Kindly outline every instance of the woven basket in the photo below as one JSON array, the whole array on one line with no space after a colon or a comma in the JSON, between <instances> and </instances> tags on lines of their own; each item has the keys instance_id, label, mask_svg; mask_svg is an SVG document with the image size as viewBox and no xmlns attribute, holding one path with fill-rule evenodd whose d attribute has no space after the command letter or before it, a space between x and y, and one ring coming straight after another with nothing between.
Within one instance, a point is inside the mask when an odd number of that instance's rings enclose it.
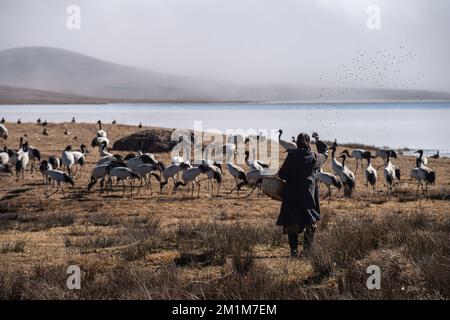
<instances>
[{"instance_id":1,"label":"woven basket","mask_svg":"<svg viewBox=\"0 0 450 320\"><path fill-rule=\"evenodd\" d=\"M282 201L283 197L283 192L285 184L285 182L279 178L277 177L264 177L262 183L262 191L266 194L272 198L276 200Z\"/></svg>"}]
</instances>

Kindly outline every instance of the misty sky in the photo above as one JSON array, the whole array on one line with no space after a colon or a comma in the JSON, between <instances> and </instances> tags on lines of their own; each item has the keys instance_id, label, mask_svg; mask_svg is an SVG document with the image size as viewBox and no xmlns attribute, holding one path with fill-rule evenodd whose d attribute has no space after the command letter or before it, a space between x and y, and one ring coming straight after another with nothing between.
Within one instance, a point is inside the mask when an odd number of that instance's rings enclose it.
<instances>
[{"instance_id":1,"label":"misty sky","mask_svg":"<svg viewBox=\"0 0 450 320\"><path fill-rule=\"evenodd\" d=\"M330 87L329 86L397 88L439 90L450 92L450 1L446 0L270 0L6 0L0 0L0 50L20 46L52 46L76 51L111 61L167 73L246 84L281 84ZM71 3L81 7L81 30L68 30L66 9ZM365 24L369 16L365 11L371 3L381 8L381 30L369 30Z\"/></svg>"}]
</instances>

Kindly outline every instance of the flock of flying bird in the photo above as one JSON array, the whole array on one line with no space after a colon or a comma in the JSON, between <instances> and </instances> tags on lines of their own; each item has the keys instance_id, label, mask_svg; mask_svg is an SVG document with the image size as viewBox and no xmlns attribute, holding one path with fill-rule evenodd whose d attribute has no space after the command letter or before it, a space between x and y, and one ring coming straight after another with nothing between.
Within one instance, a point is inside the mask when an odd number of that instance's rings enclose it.
<instances>
[{"instance_id":1,"label":"flock of flying bird","mask_svg":"<svg viewBox=\"0 0 450 320\"><path fill-rule=\"evenodd\" d=\"M139 182L137 194L144 184L152 193L151 180L152 176L159 182L160 192L172 180L172 195L182 186L187 186L193 198L195 186L197 189L197 198L200 194L200 182L208 179L208 189L214 197L214 184L218 185L215 195L219 194L224 172L221 164L210 159L210 155L221 151L227 155L226 168L236 183L229 193L240 190L244 186L250 187L251 191L247 196L253 193L256 188L261 195L263 178L268 175L273 175L269 163L256 159L256 148L251 146L252 158L249 151L245 151L245 161L250 170L246 170L234 163L234 155L239 152L237 148L238 143L250 144L255 141L260 142L266 139L263 135L245 138L240 135L229 136L227 143L211 143L202 150L204 157L200 163L193 165L179 156L175 156L167 167L151 153L144 153L142 140L138 153L130 153L125 156L109 153L110 143L106 132L102 127L102 122L98 121L98 130L91 142L91 147L99 150L100 158L92 170L87 190L90 191L99 182L101 191L108 194L113 188L114 178L117 186L121 182L124 196L128 184L132 196L136 181ZM12 168L14 168L17 179L23 178L29 164L32 175L38 160L46 191L48 186L53 185L55 190L47 195L47 198L61 190L64 195L63 184L75 185L74 178L86 163L86 157L89 152L85 144L81 144L79 150L74 150L70 145L65 148L60 156L51 156L46 160L41 160L41 152L21 137L18 150L7 149L6 145L0 153L0 173L14 175ZM316 176L318 182L325 185L328 189L327 197L331 202L331 188L344 189L345 196L351 197L356 185L355 173L361 168L367 185L374 189L378 179L377 168L373 167L371 160L377 156L385 160L383 173L389 197L396 181L401 179L401 169L393 163L391 159L397 159L397 152L389 149L378 149L374 155L369 151L357 149L351 151L345 150L336 157L337 144L336 139L331 146L331 167L334 173L319 171ZM423 154L423 150L417 150L418 155L415 166L411 171L409 176L418 182L417 189L427 190L429 185L434 185L436 178L435 172L427 166L428 160ZM278 144L287 151L297 148L293 138L289 141L281 139L283 131L279 129ZM4 144L8 137L8 130L1 120L0 127L0 141ZM351 171L346 163L348 157L356 160L355 172ZM431 158L439 158L439 152ZM367 166L362 165L366 160Z\"/></svg>"}]
</instances>

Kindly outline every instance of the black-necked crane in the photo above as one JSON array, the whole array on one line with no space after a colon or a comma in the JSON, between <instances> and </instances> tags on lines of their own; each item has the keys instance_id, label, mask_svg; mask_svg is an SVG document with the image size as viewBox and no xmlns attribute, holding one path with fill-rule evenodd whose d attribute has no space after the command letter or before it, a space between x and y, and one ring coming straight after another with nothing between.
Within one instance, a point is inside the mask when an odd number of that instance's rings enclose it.
<instances>
[{"instance_id":1,"label":"black-necked crane","mask_svg":"<svg viewBox=\"0 0 450 320\"><path fill-rule=\"evenodd\" d=\"M90 181L87 187L87 190L90 191L95 184L96 184L99 179L100 183L101 191L105 190L104 189L104 184L106 180L108 173L112 168L117 167L125 167L125 163L121 164L117 162L112 161L112 162L105 163L98 165L95 166L92 170Z\"/></svg>"},{"instance_id":2,"label":"black-necked crane","mask_svg":"<svg viewBox=\"0 0 450 320\"><path fill-rule=\"evenodd\" d=\"M342 154L338 157L342 158L342 166L341 164L342 169L339 175L339 177L344 187L344 193L347 197L351 197L356 185L356 181L354 173L345 165L345 162L347 158L347 154Z\"/></svg>"},{"instance_id":3,"label":"black-necked crane","mask_svg":"<svg viewBox=\"0 0 450 320\"><path fill-rule=\"evenodd\" d=\"M389 197L391 194L392 190L396 177L396 172L395 167L390 160L391 154L388 152L386 156L386 160L383 173L386 182L387 190Z\"/></svg>"},{"instance_id":4,"label":"black-necked crane","mask_svg":"<svg viewBox=\"0 0 450 320\"><path fill-rule=\"evenodd\" d=\"M77 173L78 171L78 166L81 170L84 165L85 165L86 161L86 156L89 151L88 151L86 146L83 144L80 145L80 150L72 151L72 152L74 159L74 165L76 169Z\"/></svg>"},{"instance_id":5,"label":"black-necked crane","mask_svg":"<svg viewBox=\"0 0 450 320\"><path fill-rule=\"evenodd\" d=\"M352 158L356 160L355 174L357 174L357 173L359 166L360 166L363 173L364 173L364 169L363 164L364 154L366 151L367 150L360 149L356 149L352 150L351 154L349 153L347 149L343 150L342 153L344 153L350 158Z\"/></svg>"},{"instance_id":6,"label":"black-necked crane","mask_svg":"<svg viewBox=\"0 0 450 320\"><path fill-rule=\"evenodd\" d=\"M108 138L104 137L96 137L92 140L91 144L92 148L98 147L100 151L100 152L105 149L108 149L110 143Z\"/></svg>"},{"instance_id":7,"label":"black-necked crane","mask_svg":"<svg viewBox=\"0 0 450 320\"><path fill-rule=\"evenodd\" d=\"M143 181L150 191L150 194L154 194L153 193L151 185L151 178L152 176L156 178L156 179L160 184L161 180L162 168L159 166L153 164L145 163L147 164L142 164L138 166L133 170L140 178L141 182L138 189L137 193L138 195L141 187L142 187Z\"/></svg>"},{"instance_id":8,"label":"black-necked crane","mask_svg":"<svg viewBox=\"0 0 450 320\"><path fill-rule=\"evenodd\" d=\"M75 117L73 117L71 121L71 123L76 123Z\"/></svg>"},{"instance_id":9,"label":"black-necked crane","mask_svg":"<svg viewBox=\"0 0 450 320\"><path fill-rule=\"evenodd\" d=\"M413 179L414 179L418 182L417 191L421 186L423 191L423 183L425 183L426 191L428 190L428 185L433 185L435 184L436 176L436 172L431 169L423 164L420 158L416 158L416 164L415 168L412 169L410 174Z\"/></svg>"},{"instance_id":10,"label":"black-necked crane","mask_svg":"<svg viewBox=\"0 0 450 320\"><path fill-rule=\"evenodd\" d=\"M48 177L47 173L49 170L53 170L53 168L51 164L46 160L42 160L39 165L39 171L41 172L43 179L44 185L48 183Z\"/></svg>"},{"instance_id":11,"label":"black-necked crane","mask_svg":"<svg viewBox=\"0 0 450 320\"><path fill-rule=\"evenodd\" d=\"M344 194L350 197L355 187L355 178L353 173L345 166L345 162L347 155L343 154L340 156L343 160L341 164L335 157L337 145L336 139L331 147L332 151L332 157L331 162L333 171L340 179L344 187Z\"/></svg>"},{"instance_id":12,"label":"black-necked crane","mask_svg":"<svg viewBox=\"0 0 450 320\"><path fill-rule=\"evenodd\" d=\"M57 170L48 170L47 172L47 176L49 180L49 182L54 181L56 181L56 190L52 193L47 195L47 198L54 194L58 192L59 188L62 192L64 197L65 197L65 193L63 188L62 185L63 183L67 183L73 186L74 188L74 182L72 178L67 174L64 172Z\"/></svg>"},{"instance_id":13,"label":"black-necked crane","mask_svg":"<svg viewBox=\"0 0 450 320\"><path fill-rule=\"evenodd\" d=\"M18 117L17 124L21 124L21 119L19 118Z\"/></svg>"},{"instance_id":14,"label":"black-necked crane","mask_svg":"<svg viewBox=\"0 0 450 320\"><path fill-rule=\"evenodd\" d=\"M16 152L15 161L15 166L17 179L19 179L20 175L21 174L22 174L22 178L24 178L25 171L27 166L29 162L29 153L27 147L23 142L23 137L20 138L20 143L18 151Z\"/></svg>"},{"instance_id":15,"label":"black-necked crane","mask_svg":"<svg viewBox=\"0 0 450 320\"><path fill-rule=\"evenodd\" d=\"M99 129L96 134L96 137L99 138L107 138L107 135L106 131L102 129L102 123L99 119L97 122L97 123L99 127Z\"/></svg>"},{"instance_id":16,"label":"black-necked crane","mask_svg":"<svg viewBox=\"0 0 450 320\"><path fill-rule=\"evenodd\" d=\"M246 181L242 181L238 183L237 189L238 191L240 190L242 186L247 185L251 187L252 188L251 192L246 195L246 197L250 196L254 191L257 187L258 190L257 195L262 195L262 184L264 176L264 170L265 169L262 168L258 169L253 169L249 170L246 174Z\"/></svg>"},{"instance_id":17,"label":"black-necked crane","mask_svg":"<svg viewBox=\"0 0 450 320\"><path fill-rule=\"evenodd\" d=\"M199 198L200 192L200 182L197 178L202 174L206 174L209 170L208 166L207 166L203 164L198 165L200 166L190 168L185 170L182 174L182 181L177 181L173 189L172 194L174 194L178 187L181 186L188 186L188 185L192 186L191 194L191 198L193 198L193 193L195 188L195 184L197 184L198 191L197 192L197 198Z\"/></svg>"},{"instance_id":18,"label":"black-necked crane","mask_svg":"<svg viewBox=\"0 0 450 320\"><path fill-rule=\"evenodd\" d=\"M216 144L210 143L204 148L203 153L204 157L203 158L202 163L208 167L207 175L208 179L208 183L207 187L208 191L210 191L212 196L214 196L214 185L213 181L215 181L218 186L217 191L217 196L220 191L220 186L222 182L223 178L223 173L221 164L215 161L210 159L210 156L216 155L212 153L216 151ZM210 152L210 147L212 149Z\"/></svg>"},{"instance_id":19,"label":"black-necked crane","mask_svg":"<svg viewBox=\"0 0 450 320\"><path fill-rule=\"evenodd\" d=\"M155 166L160 168L162 172L165 168L164 164L161 162L156 160L153 154L149 154L145 154L136 156L131 158L125 157L125 159L127 163L127 167L133 170L135 170L139 165L146 164L151 164Z\"/></svg>"},{"instance_id":20,"label":"black-necked crane","mask_svg":"<svg viewBox=\"0 0 450 320\"><path fill-rule=\"evenodd\" d=\"M99 150L99 154L101 158L106 157L110 157L115 155L111 153L110 153L108 149L107 142L104 142L100 145Z\"/></svg>"},{"instance_id":21,"label":"black-necked crane","mask_svg":"<svg viewBox=\"0 0 450 320\"><path fill-rule=\"evenodd\" d=\"M52 167L53 170L56 170L60 168L62 164L62 159L55 156L49 156L48 161L48 162Z\"/></svg>"},{"instance_id":22,"label":"black-necked crane","mask_svg":"<svg viewBox=\"0 0 450 320\"><path fill-rule=\"evenodd\" d=\"M72 151L72 146L70 145L68 145L64 150L61 157L62 166L67 170L69 175L72 175L72 167L74 166L75 162L74 155Z\"/></svg>"},{"instance_id":23,"label":"black-necked crane","mask_svg":"<svg viewBox=\"0 0 450 320\"><path fill-rule=\"evenodd\" d=\"M435 159L439 159L440 156L439 151L438 149L437 152L429 158Z\"/></svg>"},{"instance_id":24,"label":"black-necked crane","mask_svg":"<svg viewBox=\"0 0 450 320\"><path fill-rule=\"evenodd\" d=\"M40 150L32 146L31 147L27 141L26 143L25 141L24 146L28 151L29 160L31 161L30 169L32 174L34 173L34 169L36 161L41 161L41 154Z\"/></svg>"},{"instance_id":25,"label":"black-necked crane","mask_svg":"<svg viewBox=\"0 0 450 320\"><path fill-rule=\"evenodd\" d=\"M235 187L228 193L231 193L236 189L239 196L239 185L242 181L245 185L246 184L248 183L245 171L240 167L232 163L230 156L229 158L226 165L229 172L233 177L235 181Z\"/></svg>"},{"instance_id":26,"label":"black-necked crane","mask_svg":"<svg viewBox=\"0 0 450 320\"><path fill-rule=\"evenodd\" d=\"M3 116L1 120L0 119L0 124L5 124L6 122L5 118Z\"/></svg>"},{"instance_id":27,"label":"black-necked crane","mask_svg":"<svg viewBox=\"0 0 450 320\"><path fill-rule=\"evenodd\" d=\"M250 153L249 151L245 151L245 160L247 164L251 169L255 169L260 170L269 168L269 165L263 161L256 159L256 149L254 148L252 148L252 160L249 160Z\"/></svg>"},{"instance_id":28,"label":"black-necked crane","mask_svg":"<svg viewBox=\"0 0 450 320\"><path fill-rule=\"evenodd\" d=\"M342 187L342 184L340 180L339 181L339 177L331 173L323 171L322 167L320 170L316 175L316 178L319 183L319 184L323 184L327 187L328 191L327 195L323 197L323 200L327 198L328 196L328 200L329 204L331 202L331 198L332 192L331 187L336 187L339 191Z\"/></svg>"},{"instance_id":29,"label":"black-necked crane","mask_svg":"<svg viewBox=\"0 0 450 320\"><path fill-rule=\"evenodd\" d=\"M287 151L294 149L297 149L297 144L291 141L286 141L281 139L281 138L283 131L284 130L280 129L277 131L279 132L278 141L281 146Z\"/></svg>"},{"instance_id":30,"label":"black-necked crane","mask_svg":"<svg viewBox=\"0 0 450 320\"><path fill-rule=\"evenodd\" d=\"M125 191L126 187L125 182L126 181L130 183L130 194L131 198L133 196L134 182L135 179L140 179L140 178L134 171L129 168L125 167L112 167L114 168L110 168L110 169L107 173L109 177L108 183L111 190L112 192L112 178L116 178L118 183L122 181L123 189L123 196L125 195Z\"/></svg>"},{"instance_id":31,"label":"black-necked crane","mask_svg":"<svg viewBox=\"0 0 450 320\"><path fill-rule=\"evenodd\" d=\"M98 160L96 164L96 165L100 165L110 163L117 163L121 165L122 166L126 167L126 163L124 158L120 155L118 154L114 154L116 155L105 156Z\"/></svg>"},{"instance_id":32,"label":"black-necked crane","mask_svg":"<svg viewBox=\"0 0 450 320\"><path fill-rule=\"evenodd\" d=\"M175 163L165 168L162 173L162 176L164 180L163 182L161 178L160 187L160 191L161 193L164 187L168 182L171 178L175 187L177 180L178 182L178 175L179 173L193 167L188 163L182 162L180 163Z\"/></svg>"},{"instance_id":33,"label":"black-necked crane","mask_svg":"<svg viewBox=\"0 0 450 320\"><path fill-rule=\"evenodd\" d=\"M206 172L208 179L208 190L210 187L211 191L211 196L214 196L214 186L213 181L215 181L217 185L218 186L216 195L219 195L220 190L220 186L223 180L223 174L220 165L214 163L210 163L204 162L203 164L207 166L208 167L208 171Z\"/></svg>"},{"instance_id":34,"label":"black-necked crane","mask_svg":"<svg viewBox=\"0 0 450 320\"><path fill-rule=\"evenodd\" d=\"M8 130L5 125L1 124L0 125L0 138L2 142L2 144L4 144L5 140L7 140L8 136Z\"/></svg>"},{"instance_id":35,"label":"black-necked crane","mask_svg":"<svg viewBox=\"0 0 450 320\"><path fill-rule=\"evenodd\" d=\"M367 166L364 171L365 181L366 179L366 184L367 186L371 185L374 190L377 180L377 173L376 169L372 166L371 161L374 157L372 156L370 151L365 151L367 152L364 152L363 158L367 160Z\"/></svg>"},{"instance_id":36,"label":"black-necked crane","mask_svg":"<svg viewBox=\"0 0 450 320\"><path fill-rule=\"evenodd\" d=\"M395 150L387 149L378 149L375 156L378 157L383 158L381 159L386 160L387 156L389 155L390 158L394 158L397 159L397 153Z\"/></svg>"},{"instance_id":37,"label":"black-necked crane","mask_svg":"<svg viewBox=\"0 0 450 320\"><path fill-rule=\"evenodd\" d=\"M428 165L428 161L427 157L423 155L424 153L424 152L421 148L414 153L418 153L419 154L419 158L423 165L426 166Z\"/></svg>"}]
</instances>

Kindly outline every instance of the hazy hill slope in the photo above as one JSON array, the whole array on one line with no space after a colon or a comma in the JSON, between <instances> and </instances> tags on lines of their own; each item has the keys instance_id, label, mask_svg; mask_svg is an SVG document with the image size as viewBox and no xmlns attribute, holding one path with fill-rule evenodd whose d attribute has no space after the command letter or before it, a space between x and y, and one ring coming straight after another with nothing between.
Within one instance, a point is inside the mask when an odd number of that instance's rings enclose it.
<instances>
[{"instance_id":1,"label":"hazy hill slope","mask_svg":"<svg viewBox=\"0 0 450 320\"><path fill-rule=\"evenodd\" d=\"M200 87L200 82L191 79L163 74L120 65L65 50L45 47L27 47L10 49L0 52L0 84L28 88L101 98L145 99L150 98L159 99L200 98L205 96L195 90L195 86Z\"/></svg>"},{"instance_id":2,"label":"hazy hill slope","mask_svg":"<svg viewBox=\"0 0 450 320\"><path fill-rule=\"evenodd\" d=\"M59 103L63 104L70 103L90 103L101 102L96 99L75 95L66 94L49 91L40 90L0 85L0 104L50 104Z\"/></svg>"},{"instance_id":3,"label":"hazy hill slope","mask_svg":"<svg viewBox=\"0 0 450 320\"><path fill-rule=\"evenodd\" d=\"M34 103L52 103L52 100L65 103L63 97L50 92L70 95L68 103L77 103L90 102L82 99L78 101L76 96L95 98L96 102L197 101L207 102L236 101L283 101L287 102L300 101L327 102L366 101L436 100L450 100L450 93L412 90L366 89L344 88L326 88L323 95L322 88L276 85L256 86L227 84L165 74L121 65L66 50L46 47L24 47L0 51L0 85L19 88L10 92L0 92L0 101L7 100L4 95L8 94L8 101L16 101L16 103L27 103L29 96ZM33 93L21 88L49 91L43 94Z\"/></svg>"}]
</instances>

